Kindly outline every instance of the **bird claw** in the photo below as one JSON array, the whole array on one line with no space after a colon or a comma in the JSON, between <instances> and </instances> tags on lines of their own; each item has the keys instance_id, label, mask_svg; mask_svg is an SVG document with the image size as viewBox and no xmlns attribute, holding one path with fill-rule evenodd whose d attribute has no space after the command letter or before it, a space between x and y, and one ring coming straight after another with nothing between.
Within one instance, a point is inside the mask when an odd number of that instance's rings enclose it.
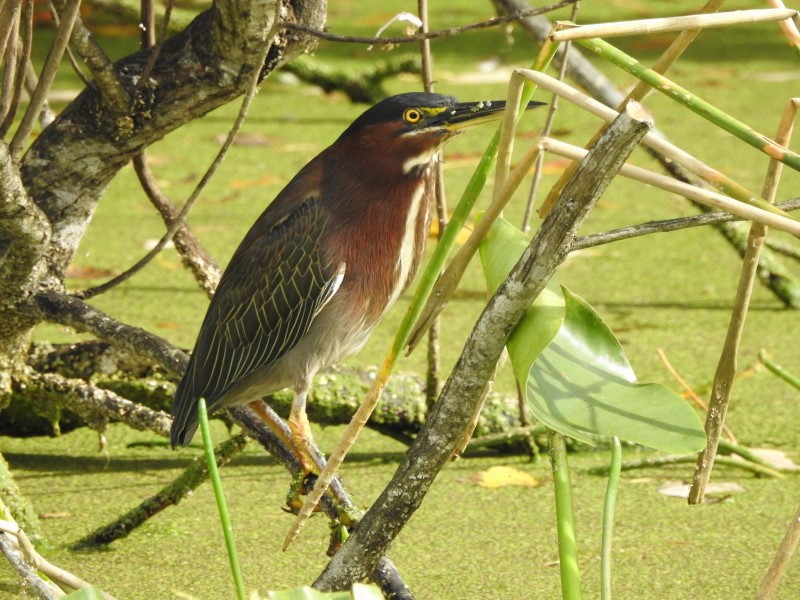
<instances>
[{"instance_id":1,"label":"bird claw","mask_svg":"<svg viewBox=\"0 0 800 600\"><path fill-rule=\"evenodd\" d=\"M298 514L303 505L302 497L307 495L312 490L317 479L317 473L300 471L294 476L286 498L286 508L284 510L293 514ZM319 511L321 507L317 506L315 512Z\"/></svg>"}]
</instances>

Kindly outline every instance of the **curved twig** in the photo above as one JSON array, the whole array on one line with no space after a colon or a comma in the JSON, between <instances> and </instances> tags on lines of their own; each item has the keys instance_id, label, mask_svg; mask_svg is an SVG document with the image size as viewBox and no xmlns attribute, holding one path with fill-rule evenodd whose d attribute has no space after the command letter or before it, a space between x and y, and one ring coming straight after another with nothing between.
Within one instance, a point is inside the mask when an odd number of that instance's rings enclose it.
<instances>
[{"instance_id":1,"label":"curved twig","mask_svg":"<svg viewBox=\"0 0 800 600\"><path fill-rule=\"evenodd\" d=\"M574 3L577 0L560 0L560 1L543 7L517 12L509 15L498 17L467 25L404 36L386 37L355 36L339 35L298 24L286 23L285 28L291 30L301 32L327 41L362 44L390 44L411 43L457 35L467 31L482 29L496 26L553 11Z\"/></svg>"}]
</instances>

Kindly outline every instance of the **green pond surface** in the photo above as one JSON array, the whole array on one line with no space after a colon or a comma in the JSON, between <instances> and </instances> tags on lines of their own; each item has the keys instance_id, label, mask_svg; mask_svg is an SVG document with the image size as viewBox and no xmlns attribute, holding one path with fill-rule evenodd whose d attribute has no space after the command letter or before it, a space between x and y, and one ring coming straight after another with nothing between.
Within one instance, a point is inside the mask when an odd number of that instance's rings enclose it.
<instances>
[{"instance_id":1,"label":"green pond surface","mask_svg":"<svg viewBox=\"0 0 800 600\"><path fill-rule=\"evenodd\" d=\"M113 424L107 432L108 454L98 451L98 435L84 428L56 438L0 438L0 447L21 489L41 516L49 560L123 599L234 598L214 497L208 484L104 551L72 551L70 544L156 493L201 453L198 443L174 453L161 438ZM548 462L486 452L468 456L447 466L389 552L403 577L419 599L559 598L560 591L554 507ZM657 492L665 483L690 481L692 464L624 472L618 496L613 557L615 599L751 599L800 501L800 477L775 480L720 466L712 481L739 483L745 490L697 507ZM619 337L641 381L657 381L678 389L655 352L661 348L686 381L706 399L726 331L740 269L740 258L714 229L698 228L597 247L572 256L559 272L559 281L592 303ZM272 75L261 88L244 129L252 143L236 145L188 220L211 254L224 264L254 219L297 170L332 141L365 108ZM675 80L764 134L773 135L787 99L797 94L800 68L773 23L705 32L669 73ZM292 518L281 510L290 479L271 457L252 445L222 471L247 588L261 592L309 584L325 566L328 524L315 516L288 552L279 550ZM745 329L728 423L743 446L778 448L797 460L800 441L800 394L759 366L756 353L765 348L782 365L800 373L799 313L786 309L767 288L757 285ZM208 302L171 249L138 276L92 303L121 320L152 331L183 347L191 347ZM465 100L503 99L510 69L530 66L537 49L521 32L492 28L433 43L437 89ZM126 166L113 181L76 256L75 267L116 272L140 258L147 240L160 237L163 227L137 186L132 168ZM655 93L646 102L669 139L753 190L761 190L767 157ZM153 171L166 192L177 201L185 199L215 154L239 107L232 103L181 129L149 149ZM609 461L606 449L571 454L580 562L586 599L599 597L599 560L604 478L586 472ZM610 186L584 225L583 233L697 213L683 198L621 179ZM405 449L400 443L366 430L341 470L346 485L358 505L367 508L389 481ZM476 263L443 314L442 369L449 372L485 300L485 284ZM399 10L415 11L416 2L331 2L329 29L368 36ZM468 131L446 147L445 174L450 205L456 202L493 131L491 126ZM701 2L584 2L582 22L661 16L699 9ZM376 60L417 50L409 46L387 53L358 46L321 43L314 59L355 72ZM350 366L380 365L410 296L408 292L382 323L363 350L345 361ZM491 17L491 3L475 0L459 3L431 3L432 28L441 28ZM554 130L557 138L583 146L599 124L562 102ZM494 466L509 466L531 474L541 486L486 488L473 483L474 475ZM646 63L654 61L675 35L658 34L643 38L621 37L612 42ZM524 151L544 122L544 108L525 116L515 151ZM18 598L20 589L9 566L0 561L0 598ZM775 598L800 599L800 567L794 565ZM39 329L37 338L63 342L83 339L58 326ZM530 183L524 184L504 216L519 224ZM542 191L548 189L565 165L559 158L546 157ZM330 452L343 429L314 427L319 446ZM787 169L777 199L797 197L800 177ZM390 93L420 89L415 76L402 76L386 83ZM399 361L401 371L425 372L423 350ZM635 82L611 66L595 63L624 90ZM498 378L498 391L515 393L508 366ZM631 161L658 170L654 162L638 150ZM759 2L730 2L725 9L763 7ZM74 278L67 284L80 289L100 280ZM627 446L625 460L653 454ZM225 438L225 427L215 420L212 429L217 442ZM135 41L110 40L122 55ZM65 72L61 88L78 87ZM488 61L497 64L490 74L480 70Z\"/></svg>"}]
</instances>

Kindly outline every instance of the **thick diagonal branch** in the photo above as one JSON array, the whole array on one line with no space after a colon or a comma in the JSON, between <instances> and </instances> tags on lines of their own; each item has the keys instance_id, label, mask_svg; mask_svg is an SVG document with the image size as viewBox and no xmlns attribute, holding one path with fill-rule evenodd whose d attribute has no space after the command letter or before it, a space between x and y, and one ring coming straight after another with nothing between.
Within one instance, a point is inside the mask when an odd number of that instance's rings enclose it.
<instances>
[{"instance_id":1,"label":"thick diagonal branch","mask_svg":"<svg viewBox=\"0 0 800 600\"><path fill-rule=\"evenodd\" d=\"M491 377L508 337L524 313L567 255L580 224L652 123L650 115L638 105L629 105L587 155L536 235L507 279L488 303L469 337L459 360L429 418L390 483L363 518L359 525L313 585L321 590L342 589L362 578L368 573L423 500L435 477L448 461L481 399L486 381Z\"/></svg>"}]
</instances>

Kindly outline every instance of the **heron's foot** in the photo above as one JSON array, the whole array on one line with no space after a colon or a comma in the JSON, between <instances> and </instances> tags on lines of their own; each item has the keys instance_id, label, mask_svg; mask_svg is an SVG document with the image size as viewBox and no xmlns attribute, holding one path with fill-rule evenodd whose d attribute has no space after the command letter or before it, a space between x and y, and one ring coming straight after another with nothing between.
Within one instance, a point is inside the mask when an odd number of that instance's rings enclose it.
<instances>
[{"instance_id":1,"label":"heron's foot","mask_svg":"<svg viewBox=\"0 0 800 600\"><path fill-rule=\"evenodd\" d=\"M330 536L329 545L326 551L327 556L332 557L334 556L341 546L346 540L349 535L349 529L337 519L330 521Z\"/></svg>"},{"instance_id":2,"label":"heron's foot","mask_svg":"<svg viewBox=\"0 0 800 600\"><path fill-rule=\"evenodd\" d=\"M299 471L293 478L286 499L286 504L288 511L294 514L298 514L304 503L303 498L312 490L317 479L317 474L313 472ZM321 507L317 506L315 512L319 511Z\"/></svg>"}]
</instances>

